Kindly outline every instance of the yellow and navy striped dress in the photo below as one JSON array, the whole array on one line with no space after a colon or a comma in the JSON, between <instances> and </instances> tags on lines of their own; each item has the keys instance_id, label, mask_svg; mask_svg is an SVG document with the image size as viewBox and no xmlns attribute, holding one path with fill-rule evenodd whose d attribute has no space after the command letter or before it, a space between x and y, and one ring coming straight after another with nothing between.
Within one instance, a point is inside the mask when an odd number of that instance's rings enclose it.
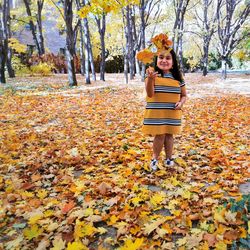
<instances>
[{"instance_id":1,"label":"yellow and navy striped dress","mask_svg":"<svg viewBox=\"0 0 250 250\"><path fill-rule=\"evenodd\" d=\"M177 81L173 78L172 74L164 74L164 77L156 77L155 82L154 90L154 94L152 98L147 97L147 102L142 130L143 133L151 135L168 134L177 134L181 132L181 122L182 110L175 110L175 104L180 101L181 95L181 88L185 88L185 83Z\"/></svg>"}]
</instances>

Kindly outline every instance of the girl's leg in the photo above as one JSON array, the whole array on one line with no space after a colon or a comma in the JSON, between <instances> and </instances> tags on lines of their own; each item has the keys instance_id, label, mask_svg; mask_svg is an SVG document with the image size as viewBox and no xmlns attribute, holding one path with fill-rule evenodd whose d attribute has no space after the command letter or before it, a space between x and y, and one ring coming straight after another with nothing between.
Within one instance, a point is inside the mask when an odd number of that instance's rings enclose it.
<instances>
[{"instance_id":1,"label":"girl's leg","mask_svg":"<svg viewBox=\"0 0 250 250\"><path fill-rule=\"evenodd\" d=\"M164 144L165 136L166 135L157 135L154 137L153 146L153 158L157 160L158 160L160 154Z\"/></svg>"},{"instance_id":2,"label":"girl's leg","mask_svg":"<svg viewBox=\"0 0 250 250\"><path fill-rule=\"evenodd\" d=\"M173 148L173 144L174 140L173 139L173 135L171 134L166 134L165 137L164 142L164 146L166 157L166 159L170 159L172 158Z\"/></svg>"}]
</instances>

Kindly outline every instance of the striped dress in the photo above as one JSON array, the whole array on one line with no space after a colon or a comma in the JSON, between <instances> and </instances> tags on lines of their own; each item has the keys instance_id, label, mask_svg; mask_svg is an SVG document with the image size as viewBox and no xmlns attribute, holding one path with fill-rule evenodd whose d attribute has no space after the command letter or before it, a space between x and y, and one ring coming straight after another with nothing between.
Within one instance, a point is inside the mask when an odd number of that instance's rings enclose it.
<instances>
[{"instance_id":1,"label":"striped dress","mask_svg":"<svg viewBox=\"0 0 250 250\"><path fill-rule=\"evenodd\" d=\"M181 132L181 122L182 110L175 110L175 104L180 101L181 95L181 88L185 88L185 83L177 81L173 78L172 74L164 74L164 77L156 77L155 82L154 90L154 94L152 98L147 97L147 102L142 130L144 134L154 135L165 134L177 134Z\"/></svg>"}]
</instances>

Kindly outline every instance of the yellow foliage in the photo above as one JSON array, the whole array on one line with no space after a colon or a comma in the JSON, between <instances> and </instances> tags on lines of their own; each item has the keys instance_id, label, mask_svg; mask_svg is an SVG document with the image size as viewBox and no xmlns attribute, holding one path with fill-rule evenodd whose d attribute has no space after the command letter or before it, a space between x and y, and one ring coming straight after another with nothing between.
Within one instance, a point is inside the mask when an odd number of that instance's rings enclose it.
<instances>
[{"instance_id":1,"label":"yellow foliage","mask_svg":"<svg viewBox=\"0 0 250 250\"><path fill-rule=\"evenodd\" d=\"M21 54L21 53L25 53L27 49L27 46L19 42L19 40L15 38L10 38L9 41L9 47L13 49L16 53Z\"/></svg>"},{"instance_id":2,"label":"yellow foliage","mask_svg":"<svg viewBox=\"0 0 250 250\"><path fill-rule=\"evenodd\" d=\"M36 75L37 74L43 76L47 76L51 74L52 72L52 68L53 70L54 66L46 63L38 63L40 64L31 66L31 70L32 74Z\"/></svg>"}]
</instances>

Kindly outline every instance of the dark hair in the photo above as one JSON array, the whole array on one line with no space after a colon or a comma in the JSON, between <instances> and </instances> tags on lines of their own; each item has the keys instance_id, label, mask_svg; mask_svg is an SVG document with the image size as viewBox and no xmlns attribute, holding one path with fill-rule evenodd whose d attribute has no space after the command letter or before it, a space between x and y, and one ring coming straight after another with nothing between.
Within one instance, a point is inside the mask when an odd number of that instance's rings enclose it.
<instances>
[{"instance_id":1,"label":"dark hair","mask_svg":"<svg viewBox=\"0 0 250 250\"><path fill-rule=\"evenodd\" d=\"M173 68L169 70L172 74L175 80L177 80L181 82L183 81L183 78L179 68L179 64L178 63L176 54L173 49L170 52L171 56L172 54L173 64ZM155 70L156 71L163 76L163 71L157 67L157 60L158 56L155 56L154 60L154 64L153 66Z\"/></svg>"}]
</instances>

